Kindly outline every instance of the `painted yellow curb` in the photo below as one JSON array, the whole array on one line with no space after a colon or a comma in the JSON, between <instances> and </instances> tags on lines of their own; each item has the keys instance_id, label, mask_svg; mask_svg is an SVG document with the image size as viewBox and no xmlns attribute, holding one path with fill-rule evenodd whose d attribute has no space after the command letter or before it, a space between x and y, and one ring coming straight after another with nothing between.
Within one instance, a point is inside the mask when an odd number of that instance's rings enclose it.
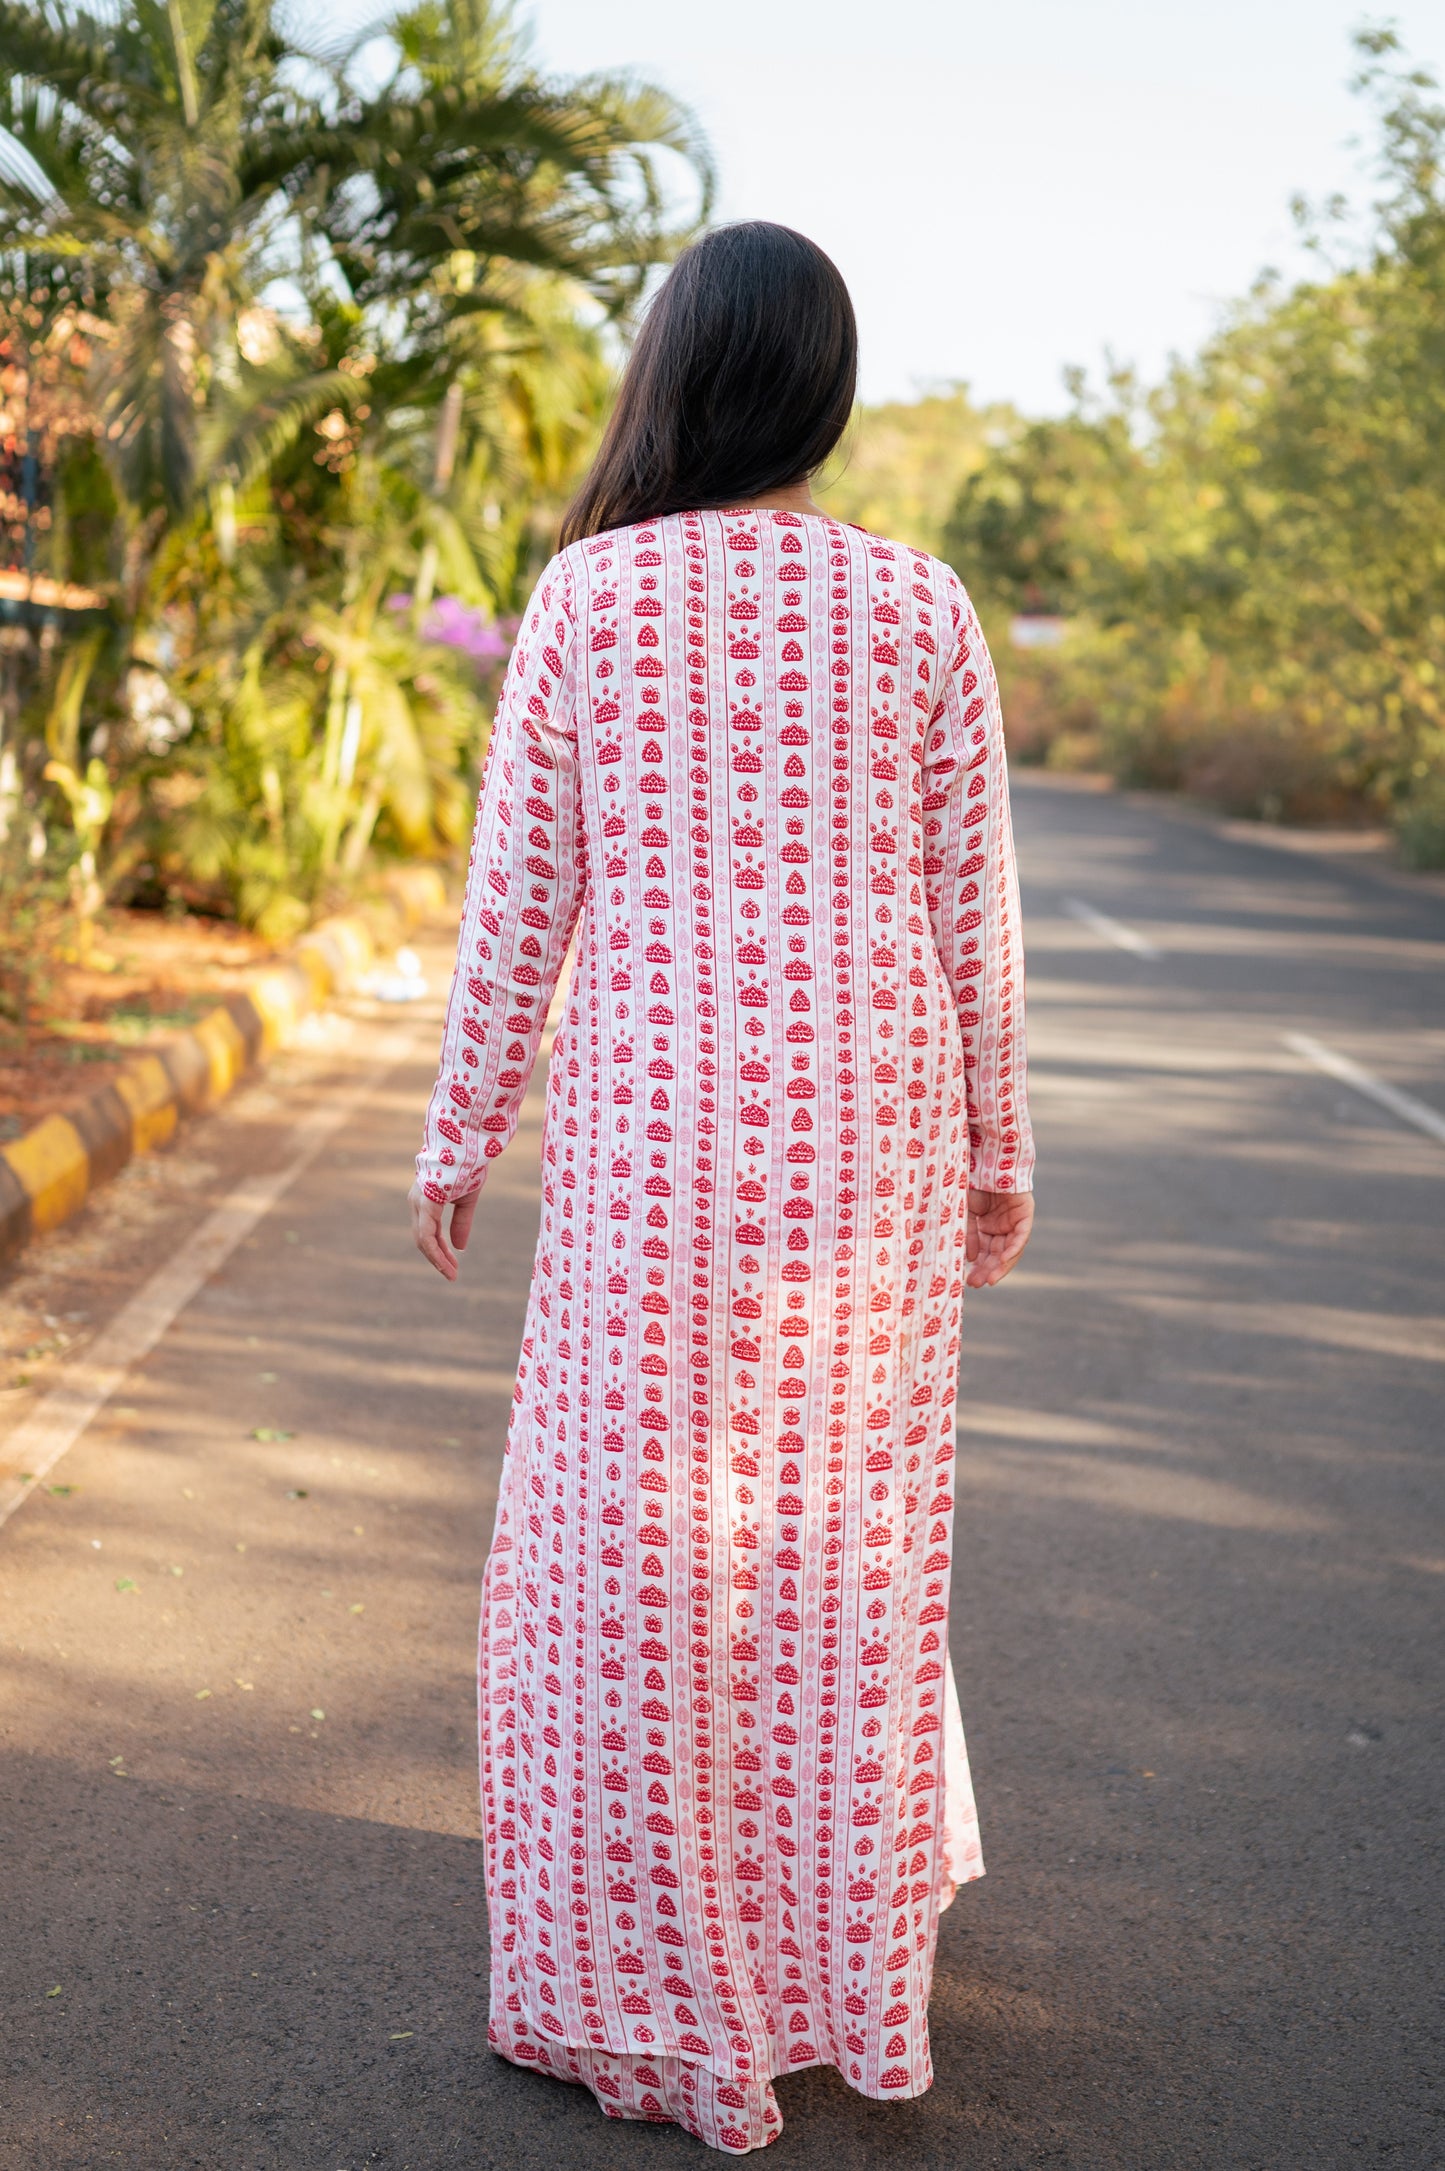
<instances>
[{"instance_id":1,"label":"painted yellow curb","mask_svg":"<svg viewBox=\"0 0 1445 2171\"><path fill-rule=\"evenodd\" d=\"M323 1002L332 991L335 979L331 966L320 950L313 945L307 945L298 949L296 963L310 983L313 1005Z\"/></svg>"},{"instance_id":2,"label":"painted yellow curb","mask_svg":"<svg viewBox=\"0 0 1445 2171\"><path fill-rule=\"evenodd\" d=\"M146 1152L167 1142L174 1133L178 1119L176 1088L159 1056L147 1055L128 1065L115 1081L116 1089L127 1107L131 1120L132 1153Z\"/></svg>"},{"instance_id":3,"label":"painted yellow curb","mask_svg":"<svg viewBox=\"0 0 1445 2171\"><path fill-rule=\"evenodd\" d=\"M5 1159L20 1182L29 1200L31 1233L49 1230L66 1220L83 1203L89 1184L89 1154L76 1126L63 1115L52 1114L3 1150Z\"/></svg>"},{"instance_id":4,"label":"painted yellow curb","mask_svg":"<svg viewBox=\"0 0 1445 2171\"><path fill-rule=\"evenodd\" d=\"M248 985L247 992L261 1019L263 1031L263 1047L268 1054L287 1040L307 1008L296 982L294 972L283 969L271 969L260 974Z\"/></svg>"},{"instance_id":5,"label":"painted yellow curb","mask_svg":"<svg viewBox=\"0 0 1445 2171\"><path fill-rule=\"evenodd\" d=\"M207 1015L193 1030L193 1038L199 1042L206 1056L209 1068L209 1080L204 1103L208 1106L225 1097L246 1067L246 1050L243 1037L229 1011L219 1007Z\"/></svg>"},{"instance_id":6,"label":"painted yellow curb","mask_svg":"<svg viewBox=\"0 0 1445 2171\"><path fill-rule=\"evenodd\" d=\"M210 1108L223 1099L254 1060L284 1044L305 1014L347 989L374 961L372 930L361 916L347 915L325 920L299 942L289 962L266 969L188 1032L127 1064L112 1082L75 1107L72 1115L54 1114L0 1150L0 1261L14 1255L32 1235L55 1228L77 1212L92 1187L134 1155L162 1145L175 1133L181 1109ZM385 886L403 933L447 905L444 883L435 868L394 869Z\"/></svg>"}]
</instances>

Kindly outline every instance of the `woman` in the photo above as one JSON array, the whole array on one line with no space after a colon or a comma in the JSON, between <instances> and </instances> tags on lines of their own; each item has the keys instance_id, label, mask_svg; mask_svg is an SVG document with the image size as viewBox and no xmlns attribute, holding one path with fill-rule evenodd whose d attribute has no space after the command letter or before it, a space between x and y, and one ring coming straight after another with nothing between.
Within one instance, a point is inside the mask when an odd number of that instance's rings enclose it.
<instances>
[{"instance_id":1,"label":"woman","mask_svg":"<svg viewBox=\"0 0 1445 2171\"><path fill-rule=\"evenodd\" d=\"M480 1709L495 2050L591 2089L610 2116L671 2119L726 2152L762 2147L781 2127L771 2076L831 2062L863 2093L895 2101L930 2085L926 2013L939 1910L982 1866L945 1635L961 1290L1001 1280L1028 1240L1032 1151L1024 1098L1022 964L1000 719L988 653L956 575L921 552L842 525L813 505L807 480L839 440L854 401L856 334L848 293L830 260L791 230L754 223L716 231L681 257L646 317L600 452L522 624L487 761L443 1053L412 1201L418 1246L453 1279L488 1164L511 1137L573 930L577 956L548 1069L542 1222L482 1616Z\"/></svg>"}]
</instances>

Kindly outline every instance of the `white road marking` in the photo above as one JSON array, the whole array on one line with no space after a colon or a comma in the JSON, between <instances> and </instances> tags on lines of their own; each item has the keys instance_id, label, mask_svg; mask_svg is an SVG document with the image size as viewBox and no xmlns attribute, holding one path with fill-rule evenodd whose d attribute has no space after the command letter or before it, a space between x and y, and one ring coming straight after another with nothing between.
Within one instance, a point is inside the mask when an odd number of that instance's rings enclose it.
<instances>
[{"instance_id":1,"label":"white road marking","mask_svg":"<svg viewBox=\"0 0 1445 2171\"><path fill-rule=\"evenodd\" d=\"M366 1075L306 1116L292 1131L290 1158L270 1175L246 1178L104 1328L87 1350L3 1444L6 1461L28 1476L0 1489L0 1526L33 1493L121 1385L128 1371L152 1350L182 1310L309 1165L331 1135L375 1089L381 1078L412 1050L416 1034L397 1031L380 1036L368 1053Z\"/></svg>"},{"instance_id":2,"label":"white road marking","mask_svg":"<svg viewBox=\"0 0 1445 2171\"><path fill-rule=\"evenodd\" d=\"M1422 1102L1392 1086L1349 1058L1307 1035L1291 1033L1284 1036L1285 1044L1316 1068L1353 1088L1438 1143L1445 1145L1445 1117Z\"/></svg>"},{"instance_id":3,"label":"white road marking","mask_svg":"<svg viewBox=\"0 0 1445 2171\"><path fill-rule=\"evenodd\" d=\"M1144 960L1158 961L1165 952L1132 929L1082 900L1072 898L1065 900L1065 911L1111 944Z\"/></svg>"}]
</instances>

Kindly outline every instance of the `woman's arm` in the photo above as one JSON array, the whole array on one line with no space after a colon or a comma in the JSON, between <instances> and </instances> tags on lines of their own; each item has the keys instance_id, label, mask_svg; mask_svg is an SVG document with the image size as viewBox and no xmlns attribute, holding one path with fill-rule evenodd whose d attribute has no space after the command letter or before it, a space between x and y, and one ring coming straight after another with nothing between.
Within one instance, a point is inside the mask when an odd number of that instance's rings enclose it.
<instances>
[{"instance_id":1,"label":"woman's arm","mask_svg":"<svg viewBox=\"0 0 1445 2171\"><path fill-rule=\"evenodd\" d=\"M1021 1253L1031 1228L1034 1149L1027 1102L1023 950L1002 721L994 670L973 609L955 576L945 574L943 632L953 631L942 696L929 723L924 766L925 878L934 941L957 1004L963 1043L971 1151L969 1256L971 1287L1001 1280Z\"/></svg>"},{"instance_id":2,"label":"woman's arm","mask_svg":"<svg viewBox=\"0 0 1445 2171\"><path fill-rule=\"evenodd\" d=\"M489 1161L501 1153L515 1129L586 882L575 721L576 692L575 617L568 568L560 557L549 565L527 609L499 702L484 773L437 1082L431 1099L411 1202L417 1245L448 1279L454 1278Z\"/></svg>"}]
</instances>

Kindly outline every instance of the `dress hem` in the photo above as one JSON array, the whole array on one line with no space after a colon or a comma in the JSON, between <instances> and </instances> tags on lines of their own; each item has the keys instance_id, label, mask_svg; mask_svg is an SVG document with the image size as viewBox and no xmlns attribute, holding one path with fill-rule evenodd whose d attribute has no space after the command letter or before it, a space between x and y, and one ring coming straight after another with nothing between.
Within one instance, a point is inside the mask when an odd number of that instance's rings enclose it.
<instances>
[{"instance_id":1,"label":"dress hem","mask_svg":"<svg viewBox=\"0 0 1445 2171\"><path fill-rule=\"evenodd\" d=\"M934 2077L930 2058L925 2076L894 2089L871 2088L851 2079L837 2056L823 2056L753 2078L748 2087L763 2109L763 2117L730 2132L718 2122L714 2106L664 2106L663 2093L671 2093L661 2075L650 2081L644 2097L635 2096L631 2105L618 2099L599 2093L597 2082L582 2071L572 2072L560 2068L543 2055L548 2048L585 2055L595 2048L548 2039L535 2058L521 2057L490 2039L492 2053L521 2069L588 2089L602 2114L612 2119L675 2124L720 2152L741 2155L766 2147L779 2137L783 2125L772 2094L775 2081L822 2067L833 2068L850 2091L874 2102L893 2103L916 2100L933 2087ZM690 2073L713 2072L701 2063L658 2054L656 2061L633 2054L602 2054L603 2057L632 2057L655 2073L656 2064L668 2064Z\"/></svg>"},{"instance_id":2,"label":"dress hem","mask_svg":"<svg viewBox=\"0 0 1445 2171\"><path fill-rule=\"evenodd\" d=\"M925 2071L887 2089L852 2078L846 2069L850 2052L832 2050L797 2064L741 2077L706 2060L655 2046L617 2050L544 2032L527 2014L508 2015L504 2023L489 2022L487 2043L494 2054L521 2068L588 2089L602 2114L612 2119L674 2124L722 2153L745 2154L769 2145L783 2129L773 2090L774 2081L820 2067L832 2067L852 2092L878 2103L914 2101L934 2085L931 2055L925 2051ZM985 1874L982 1862L969 1868L938 1905L946 1909L962 1884L975 1882ZM518 2024L533 2039L523 2045L516 2040ZM702 2076L711 2086L698 2087Z\"/></svg>"}]
</instances>

